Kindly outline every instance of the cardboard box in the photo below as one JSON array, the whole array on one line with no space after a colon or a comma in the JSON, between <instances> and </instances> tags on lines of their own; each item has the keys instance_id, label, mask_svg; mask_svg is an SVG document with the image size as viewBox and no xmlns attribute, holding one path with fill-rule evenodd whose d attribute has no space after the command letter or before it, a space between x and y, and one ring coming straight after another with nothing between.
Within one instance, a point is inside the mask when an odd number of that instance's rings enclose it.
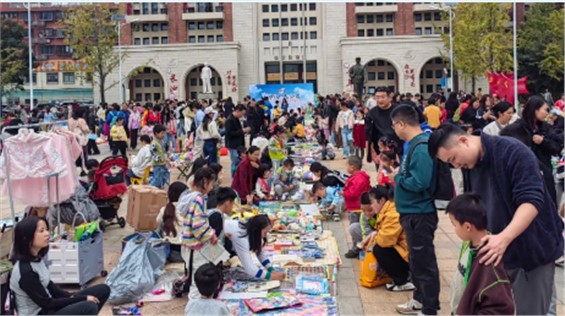
<instances>
[{"instance_id":1,"label":"cardboard box","mask_svg":"<svg viewBox=\"0 0 565 316\"><path fill-rule=\"evenodd\" d=\"M133 185L129 187L128 206L126 222L136 230L154 230L158 228L156 218L161 208L166 206L167 200L167 192L152 186L146 185Z\"/></svg>"}]
</instances>

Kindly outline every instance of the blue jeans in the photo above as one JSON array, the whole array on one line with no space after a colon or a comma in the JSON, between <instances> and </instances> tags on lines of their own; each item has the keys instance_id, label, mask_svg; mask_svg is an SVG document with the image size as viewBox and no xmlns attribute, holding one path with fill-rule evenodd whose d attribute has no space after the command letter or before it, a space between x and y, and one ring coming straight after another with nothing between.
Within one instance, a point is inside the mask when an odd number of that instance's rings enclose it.
<instances>
[{"instance_id":1,"label":"blue jeans","mask_svg":"<svg viewBox=\"0 0 565 316\"><path fill-rule=\"evenodd\" d=\"M231 148L229 149L231 164L231 173L232 177L234 176L235 172L240 161L239 155L237 149L231 149Z\"/></svg>"},{"instance_id":2,"label":"blue jeans","mask_svg":"<svg viewBox=\"0 0 565 316\"><path fill-rule=\"evenodd\" d=\"M169 182L169 177L170 175L168 170L166 166L153 166L153 174L150 181L150 185L154 186L161 189Z\"/></svg>"},{"instance_id":3,"label":"blue jeans","mask_svg":"<svg viewBox=\"0 0 565 316\"><path fill-rule=\"evenodd\" d=\"M185 133L185 126L184 119L180 119L179 122L177 131L177 135L180 136L184 135Z\"/></svg>"},{"instance_id":4,"label":"blue jeans","mask_svg":"<svg viewBox=\"0 0 565 316\"><path fill-rule=\"evenodd\" d=\"M174 151L175 149L175 141L176 137L166 132L163 140L162 145L166 148L164 149L168 151L170 150Z\"/></svg>"},{"instance_id":5,"label":"blue jeans","mask_svg":"<svg viewBox=\"0 0 565 316\"><path fill-rule=\"evenodd\" d=\"M341 131L343 147L343 153L344 157L346 157L350 155L350 151L353 151L352 131L351 129L346 128L342 128Z\"/></svg>"},{"instance_id":6,"label":"blue jeans","mask_svg":"<svg viewBox=\"0 0 565 316\"><path fill-rule=\"evenodd\" d=\"M218 161L218 157L217 140L213 139L207 139L209 140L204 140L203 151L203 156L207 158L208 164L209 165L212 163L217 163Z\"/></svg>"}]
</instances>

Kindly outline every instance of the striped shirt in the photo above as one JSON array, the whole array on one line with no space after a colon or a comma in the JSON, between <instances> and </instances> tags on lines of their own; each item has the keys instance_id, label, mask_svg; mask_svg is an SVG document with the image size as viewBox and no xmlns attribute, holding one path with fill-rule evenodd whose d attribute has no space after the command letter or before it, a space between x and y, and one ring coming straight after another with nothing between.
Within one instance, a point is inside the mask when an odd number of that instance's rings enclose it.
<instances>
[{"instance_id":1,"label":"striped shirt","mask_svg":"<svg viewBox=\"0 0 565 316\"><path fill-rule=\"evenodd\" d=\"M214 234L213 230L209 224L208 219L205 196L199 192L193 192L186 194L182 194L180 198L177 206L180 213L183 217L182 242L183 245L191 249L198 249L205 243L211 239Z\"/></svg>"}]
</instances>

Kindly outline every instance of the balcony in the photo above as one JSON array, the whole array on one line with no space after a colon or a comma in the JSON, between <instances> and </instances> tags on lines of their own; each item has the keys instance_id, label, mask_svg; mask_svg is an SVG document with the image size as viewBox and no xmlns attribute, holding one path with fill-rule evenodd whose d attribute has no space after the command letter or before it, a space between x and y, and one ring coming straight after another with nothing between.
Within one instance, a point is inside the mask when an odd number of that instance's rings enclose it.
<instances>
[{"instance_id":1,"label":"balcony","mask_svg":"<svg viewBox=\"0 0 565 316\"><path fill-rule=\"evenodd\" d=\"M430 3L415 3L413 7L413 12L424 12L437 11L439 10L432 8L434 7L438 7L442 4L436 3L438 4ZM443 5L446 7L448 6Z\"/></svg>"},{"instance_id":2,"label":"balcony","mask_svg":"<svg viewBox=\"0 0 565 316\"><path fill-rule=\"evenodd\" d=\"M183 20L220 20L224 19L224 9L222 4L218 3L190 3L185 6L182 16Z\"/></svg>"},{"instance_id":3,"label":"balcony","mask_svg":"<svg viewBox=\"0 0 565 316\"><path fill-rule=\"evenodd\" d=\"M399 7L395 4L383 4L385 5L371 6L356 6L355 9L355 13L358 14L363 14L384 13L392 13L397 12L398 8Z\"/></svg>"},{"instance_id":4,"label":"balcony","mask_svg":"<svg viewBox=\"0 0 565 316\"><path fill-rule=\"evenodd\" d=\"M51 39L45 38L33 38L32 41L34 44L47 44L51 43Z\"/></svg>"},{"instance_id":5,"label":"balcony","mask_svg":"<svg viewBox=\"0 0 565 316\"><path fill-rule=\"evenodd\" d=\"M167 22L168 20L168 15L166 14L150 14L146 15L142 14L140 15L127 15L125 18L126 22L130 23L131 22L135 20L135 22L159 22L157 21L163 22Z\"/></svg>"}]
</instances>

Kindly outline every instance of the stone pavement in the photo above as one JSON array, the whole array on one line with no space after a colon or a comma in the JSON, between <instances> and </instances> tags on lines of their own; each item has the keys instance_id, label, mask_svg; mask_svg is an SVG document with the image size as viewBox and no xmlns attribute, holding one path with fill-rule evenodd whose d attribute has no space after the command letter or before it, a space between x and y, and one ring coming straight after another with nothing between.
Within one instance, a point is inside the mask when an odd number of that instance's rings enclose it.
<instances>
[{"instance_id":1,"label":"stone pavement","mask_svg":"<svg viewBox=\"0 0 565 316\"><path fill-rule=\"evenodd\" d=\"M338 294L337 298L340 315L395 315L394 306L404 302L412 296L411 292L394 293L387 291L382 287L370 289L359 286L359 265L358 260L347 259L343 256L351 246L351 238L348 232L348 222L345 215L342 222L326 222L324 228L329 229L333 232L337 240L342 262L338 272ZM455 272L460 243L447 216L440 211L438 228L435 235L436 254L439 266L441 287L440 296L441 309L440 314L449 316L449 291L452 277ZM133 232L132 228L128 226L122 229L118 226L110 226L104 235L104 254L105 268L109 273L118 262L121 250L121 238ZM159 303L146 303L142 310L143 315L182 315L186 304L186 297L167 302ZM556 286L558 290L558 315L564 315L563 281L564 277L564 269L557 267L556 272ZM7 197L2 193L0 197L0 218L8 218L10 215ZM221 157L220 161L226 171L222 181L224 185L228 185L232 182L229 173L229 157ZM345 170L345 160L335 160L323 162L331 169ZM371 165L365 164L364 168L369 174L374 183L376 175L375 168ZM127 195L120 207L119 214L125 217L127 209ZM100 160L108 154L108 146L103 144L100 148L104 154L96 158ZM107 304L102 311L101 315L111 315L111 307ZM104 282L104 278L98 277L90 283L92 284ZM172 171L171 181L176 180L178 172ZM23 206L17 204L16 211L23 211ZM78 286L68 286L69 290L76 290Z\"/></svg>"}]
</instances>

